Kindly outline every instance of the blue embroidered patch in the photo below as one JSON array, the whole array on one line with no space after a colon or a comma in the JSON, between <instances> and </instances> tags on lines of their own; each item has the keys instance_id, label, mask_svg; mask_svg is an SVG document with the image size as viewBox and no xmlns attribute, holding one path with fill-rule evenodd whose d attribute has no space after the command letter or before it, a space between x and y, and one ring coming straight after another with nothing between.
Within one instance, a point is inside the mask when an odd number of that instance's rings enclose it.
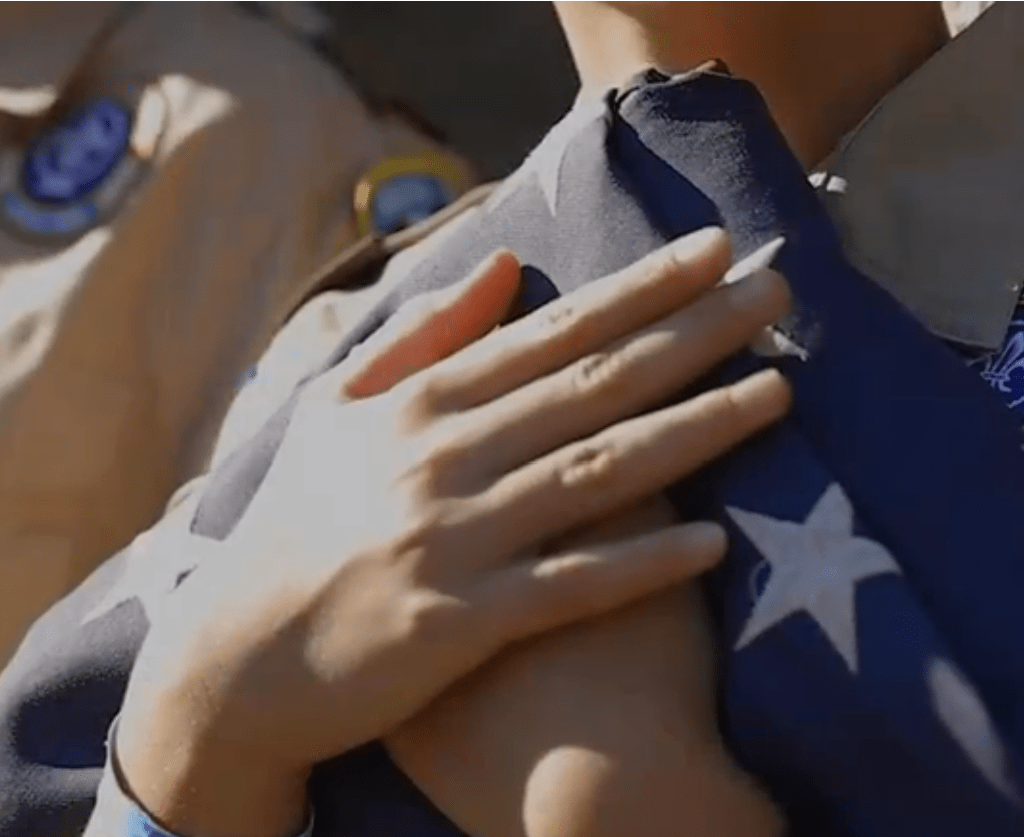
<instances>
[{"instance_id":1,"label":"blue embroidered patch","mask_svg":"<svg viewBox=\"0 0 1024 837\"><path fill-rule=\"evenodd\" d=\"M436 176L424 173L408 173L397 175L379 186L373 198L371 210L375 227L380 233L389 234L426 219L452 202L456 196L453 189Z\"/></svg>"},{"instance_id":2,"label":"blue embroidered patch","mask_svg":"<svg viewBox=\"0 0 1024 837\"><path fill-rule=\"evenodd\" d=\"M25 149L13 146L0 150L0 218L7 226L35 238L70 239L101 223L127 193L141 169L142 162L133 147L133 114L129 108L110 98L98 98L72 112L62 123L47 128Z\"/></svg>"},{"instance_id":3,"label":"blue embroidered patch","mask_svg":"<svg viewBox=\"0 0 1024 837\"><path fill-rule=\"evenodd\" d=\"M26 196L41 203L66 203L78 201L95 189L112 171L128 150L132 125L132 116L128 109L111 99L97 99L71 114L67 121L46 132L32 144L25 155L21 175L21 184Z\"/></svg>"},{"instance_id":4,"label":"blue embroidered patch","mask_svg":"<svg viewBox=\"0 0 1024 837\"><path fill-rule=\"evenodd\" d=\"M43 210L30 202L17 192L9 192L2 196L4 214L20 228L32 231L41 235L65 236L94 225L98 221L99 211L93 202L84 202L53 210Z\"/></svg>"},{"instance_id":5,"label":"blue embroidered patch","mask_svg":"<svg viewBox=\"0 0 1024 837\"><path fill-rule=\"evenodd\" d=\"M1006 339L1000 350L970 359L968 365L976 370L1006 401L1009 407L1024 416L1024 306L1020 306L1010 325Z\"/></svg>"}]
</instances>

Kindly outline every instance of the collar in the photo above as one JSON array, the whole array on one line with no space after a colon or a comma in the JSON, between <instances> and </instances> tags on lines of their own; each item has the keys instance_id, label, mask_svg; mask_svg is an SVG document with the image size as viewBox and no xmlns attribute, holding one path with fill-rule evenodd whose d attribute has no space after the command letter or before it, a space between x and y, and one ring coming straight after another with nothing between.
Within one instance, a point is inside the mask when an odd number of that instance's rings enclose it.
<instances>
[{"instance_id":1,"label":"collar","mask_svg":"<svg viewBox=\"0 0 1024 837\"><path fill-rule=\"evenodd\" d=\"M813 179L839 228L850 259L860 270L883 286L938 336L981 349L1000 347L1024 285L1024 164L1024 89L1019 82L1024 75L1024 5L999 2L891 92L843 142Z\"/></svg>"}]
</instances>

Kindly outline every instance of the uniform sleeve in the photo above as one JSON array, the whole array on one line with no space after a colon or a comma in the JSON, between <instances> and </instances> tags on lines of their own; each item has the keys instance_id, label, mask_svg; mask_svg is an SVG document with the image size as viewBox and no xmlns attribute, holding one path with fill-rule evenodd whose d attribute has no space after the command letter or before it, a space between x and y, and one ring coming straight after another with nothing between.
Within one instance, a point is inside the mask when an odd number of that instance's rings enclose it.
<instances>
[{"instance_id":1,"label":"uniform sleeve","mask_svg":"<svg viewBox=\"0 0 1024 837\"><path fill-rule=\"evenodd\" d=\"M25 239L0 225L0 566L0 590L7 591L0 608L0 661L6 660L26 627L54 601L74 588L98 563L156 520L175 487L204 469L228 405L250 367L269 343L305 277L355 236L350 204L356 178L379 157L422 143L410 132L380 127L339 73L269 23L247 17L231 4L140 4L140 9L100 52L86 99L120 96L141 78L164 117L147 171L109 218L73 240Z\"/></svg>"}]
</instances>

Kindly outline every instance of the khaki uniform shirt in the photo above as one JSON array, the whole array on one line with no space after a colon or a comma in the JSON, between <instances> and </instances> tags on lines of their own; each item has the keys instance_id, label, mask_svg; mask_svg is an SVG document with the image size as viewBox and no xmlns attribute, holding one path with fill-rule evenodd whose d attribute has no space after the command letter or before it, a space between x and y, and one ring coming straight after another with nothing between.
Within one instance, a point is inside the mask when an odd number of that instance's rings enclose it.
<instances>
[{"instance_id":1,"label":"khaki uniform shirt","mask_svg":"<svg viewBox=\"0 0 1024 837\"><path fill-rule=\"evenodd\" d=\"M0 5L0 588L7 594L0 620L0 656L28 621L159 515L173 489L202 469L238 383L302 296L302 282L323 262L357 238L352 196L361 174L383 159L428 149L432 144L403 123L372 115L339 73L286 33L230 4L7 3ZM102 100L117 102L131 118L130 143L90 196L48 203L27 192L21 176L40 138L74 122L76 109Z\"/></svg>"}]
</instances>

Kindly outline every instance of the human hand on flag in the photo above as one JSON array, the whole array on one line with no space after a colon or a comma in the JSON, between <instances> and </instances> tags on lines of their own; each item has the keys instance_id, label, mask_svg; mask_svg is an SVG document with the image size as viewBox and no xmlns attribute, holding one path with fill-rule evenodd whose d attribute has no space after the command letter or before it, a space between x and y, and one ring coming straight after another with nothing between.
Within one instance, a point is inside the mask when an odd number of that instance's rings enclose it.
<instances>
[{"instance_id":1,"label":"human hand on flag","mask_svg":"<svg viewBox=\"0 0 1024 837\"><path fill-rule=\"evenodd\" d=\"M725 235L717 230L694 234L497 330L518 285L518 263L508 252L495 255L464 282L397 315L360 350L307 386L273 465L219 560L205 562L180 586L173 614L153 625L134 670L123 709L118 745L121 766L136 798L167 824L185 833L216 833L241 820L268 835L301 821L305 778L312 765L386 734L510 643L607 611L692 577L714 564L724 553L725 535L715 523L670 525L632 537L544 553L542 545L568 530L650 496L781 417L790 404L788 386L772 369L668 408L641 415L756 338L790 303L784 281L769 270L716 288L731 260ZM167 752L188 753L169 770Z\"/></svg>"}]
</instances>

